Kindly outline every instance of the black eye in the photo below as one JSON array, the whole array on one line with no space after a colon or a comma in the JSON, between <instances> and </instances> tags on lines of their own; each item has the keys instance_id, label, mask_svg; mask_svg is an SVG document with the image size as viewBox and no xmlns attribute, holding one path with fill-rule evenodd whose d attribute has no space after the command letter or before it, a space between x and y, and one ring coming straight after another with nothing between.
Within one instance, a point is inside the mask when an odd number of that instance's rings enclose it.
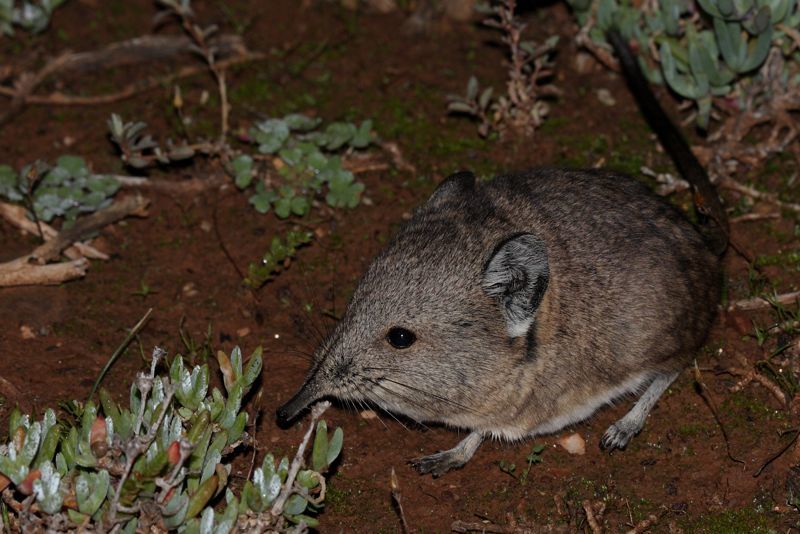
<instances>
[{"instance_id":1,"label":"black eye","mask_svg":"<svg viewBox=\"0 0 800 534\"><path fill-rule=\"evenodd\" d=\"M393 327L388 333L386 337L387 341L395 348L400 349L404 349L410 347L416 340L414 333L406 329L398 327Z\"/></svg>"}]
</instances>

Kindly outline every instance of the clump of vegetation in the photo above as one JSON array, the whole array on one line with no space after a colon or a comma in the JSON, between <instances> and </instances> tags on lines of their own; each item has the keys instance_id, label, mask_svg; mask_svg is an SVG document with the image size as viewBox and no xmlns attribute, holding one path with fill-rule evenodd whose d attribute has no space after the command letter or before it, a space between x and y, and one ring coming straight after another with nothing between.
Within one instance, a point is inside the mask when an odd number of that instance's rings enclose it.
<instances>
[{"instance_id":1,"label":"clump of vegetation","mask_svg":"<svg viewBox=\"0 0 800 534\"><path fill-rule=\"evenodd\" d=\"M320 119L300 114L291 114L281 118L270 118L253 124L244 140L257 148L257 153L244 153L233 148L229 142L229 106L224 74L215 58L216 51L208 40L215 30L213 26L202 28L197 23L189 1L159 0L164 9L158 19L176 18L217 80L221 112L218 138L213 140L202 139L177 143L167 140L163 145L146 132L146 124L140 121L126 122L118 115L113 114L108 122L112 140L119 148L122 161L134 170L186 161L200 155L219 159L239 189L250 193L249 201L256 211L262 214L272 211L280 219L306 216L316 204L317 197L333 208L354 208L359 204L365 184L356 181L354 174L343 160L343 155L367 148L375 140L370 119L358 124L347 122L334 122L322 128ZM278 273L279 264L291 257L297 247L310 241L310 236L295 229L284 236L275 236L260 265L251 264L246 283L257 288ZM184 104L177 91L173 104L179 114Z\"/></svg>"},{"instance_id":2,"label":"clump of vegetation","mask_svg":"<svg viewBox=\"0 0 800 534\"><path fill-rule=\"evenodd\" d=\"M45 30L49 24L51 16L54 10L67 0L40 0L37 2L32 2L25 0L18 2L14 0L0 0L0 33L10 36L13 35L15 26L32 33L39 33Z\"/></svg>"},{"instance_id":3,"label":"clump of vegetation","mask_svg":"<svg viewBox=\"0 0 800 534\"><path fill-rule=\"evenodd\" d=\"M250 287L258 288L273 278L289 265L298 248L309 243L312 237L311 231L293 230L287 233L284 240L277 236L273 237L269 250L264 255L259 263L251 263L248 268L248 275L244 282Z\"/></svg>"},{"instance_id":4,"label":"clump of vegetation","mask_svg":"<svg viewBox=\"0 0 800 534\"><path fill-rule=\"evenodd\" d=\"M498 29L503 33L502 40L508 51L508 78L506 84L506 93L495 98L493 88L487 87L481 91L478 80L473 76L469 79L465 96L450 95L448 107L449 112L466 114L475 118L480 122L478 129L480 135L485 137L494 130L502 135L509 131L520 132L529 135L540 126L549 112L549 105L546 100L559 94L558 89L552 84L553 70L552 58L559 36L549 37L541 44L521 38L526 25L515 18L516 0L502 0L491 7L491 16L484 21L485 25Z\"/></svg>"},{"instance_id":5,"label":"clump of vegetation","mask_svg":"<svg viewBox=\"0 0 800 534\"><path fill-rule=\"evenodd\" d=\"M526 456L525 460L527 464L525 468L516 476L517 467L516 463L507 462L501 459L498 465L501 471L517 479L522 484L526 483L531 469L534 464L538 464L543 461L542 454L547 447L543 444L536 444L531 448L531 452Z\"/></svg>"},{"instance_id":6,"label":"clump of vegetation","mask_svg":"<svg viewBox=\"0 0 800 534\"><path fill-rule=\"evenodd\" d=\"M0 196L12 202L24 203L33 219L48 222L58 217L63 217L65 226L71 225L80 214L93 212L108 206L121 185L112 177L92 173L84 160L76 156L65 155L58 158L55 164L51 166L40 160L26 166L18 172L7 165L0 165Z\"/></svg>"},{"instance_id":7,"label":"clump of vegetation","mask_svg":"<svg viewBox=\"0 0 800 534\"><path fill-rule=\"evenodd\" d=\"M665 83L679 95L694 102L697 110L696 123L706 130L715 111L727 115L746 111L756 113L758 108L768 103L764 100L797 93L800 78L797 28L800 24L800 9L794 0L703 0L685 2L674 0L663 0L641 4L624 0L568 0L583 28L584 44L605 47L605 32L612 27L618 28L625 38L636 41L642 53L641 65L652 82Z\"/></svg>"},{"instance_id":8,"label":"clump of vegetation","mask_svg":"<svg viewBox=\"0 0 800 534\"><path fill-rule=\"evenodd\" d=\"M325 193L324 199L329 206L340 208L353 208L358 205L364 185L356 181L353 173L343 167L341 157L335 153L343 149L358 150L367 148L373 141L372 122L367 119L358 126L352 123L342 122L331 123L324 129L319 129L320 120L300 114L291 114L281 119L273 118L257 123L249 131L249 140L258 147L259 153L270 156L272 168L277 177L267 175L264 179L256 181L250 201L258 212L267 213L271 206L278 217L283 219L292 215L303 216L308 212L315 194ZM254 158L243 154L232 161L237 186L244 190L251 186L256 172Z\"/></svg>"},{"instance_id":9,"label":"clump of vegetation","mask_svg":"<svg viewBox=\"0 0 800 534\"><path fill-rule=\"evenodd\" d=\"M174 146L171 140L167 140L166 147L161 147L146 130L147 125L143 122L125 122L118 114L112 114L107 123L110 134L110 139L116 144L120 151L120 157L125 164L135 169L143 169L158 164L164 165L189 159L195 156L197 152L196 148L185 145Z\"/></svg>"},{"instance_id":10,"label":"clump of vegetation","mask_svg":"<svg viewBox=\"0 0 800 534\"><path fill-rule=\"evenodd\" d=\"M246 431L249 417L242 404L263 368L260 348L245 361L238 347L228 356L220 351L217 355L225 392L215 388L209 393L209 366L186 367L181 356L175 356L166 374L157 372L166 355L158 347L153 353L149 373L140 373L132 385L128 408L118 405L104 389L100 391L100 404L71 402L74 420L57 420L54 410L47 409L39 422L15 409L10 416L10 442L0 448L0 480L3 484L7 526L16 531L30 529L57 532L88 530L129 532L148 531L152 528L194 533L244 531L301 531L317 524L312 515L322 508L325 495L324 473L340 453L343 435L339 428L329 437L324 420L317 424L309 469L302 469L305 450L317 420L328 405L315 406L311 425L291 465L288 457L277 462L269 453L244 486L238 498L227 486L231 470L230 457L238 449L253 443Z\"/></svg>"}]
</instances>

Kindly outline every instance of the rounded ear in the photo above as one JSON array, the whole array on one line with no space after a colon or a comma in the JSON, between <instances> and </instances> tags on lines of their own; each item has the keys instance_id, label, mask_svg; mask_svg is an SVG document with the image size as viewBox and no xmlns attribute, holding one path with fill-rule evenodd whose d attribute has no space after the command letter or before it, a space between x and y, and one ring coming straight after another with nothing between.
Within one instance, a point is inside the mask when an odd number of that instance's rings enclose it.
<instances>
[{"instance_id":1,"label":"rounded ear","mask_svg":"<svg viewBox=\"0 0 800 534\"><path fill-rule=\"evenodd\" d=\"M474 173L467 171L461 171L451 175L442 182L438 186L428 201L427 205L435 206L447 201L452 200L474 189L476 179Z\"/></svg>"},{"instance_id":2,"label":"rounded ear","mask_svg":"<svg viewBox=\"0 0 800 534\"><path fill-rule=\"evenodd\" d=\"M488 295L498 301L506 318L508 334L512 338L526 335L535 317L535 313L543 298L549 281L549 266L547 252L544 242L533 234L519 234L499 243L484 270L482 287Z\"/></svg>"}]
</instances>

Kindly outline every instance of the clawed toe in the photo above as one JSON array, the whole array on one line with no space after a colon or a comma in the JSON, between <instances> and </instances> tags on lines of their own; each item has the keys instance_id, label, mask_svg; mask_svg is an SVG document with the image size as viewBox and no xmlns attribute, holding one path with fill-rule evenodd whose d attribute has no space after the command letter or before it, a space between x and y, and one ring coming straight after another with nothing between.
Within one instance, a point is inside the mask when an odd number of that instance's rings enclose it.
<instances>
[{"instance_id":1,"label":"clawed toe","mask_svg":"<svg viewBox=\"0 0 800 534\"><path fill-rule=\"evenodd\" d=\"M623 428L619 423L615 423L608 428L601 439L600 445L603 450L612 451L616 449L624 450L628 443L635 433Z\"/></svg>"},{"instance_id":2,"label":"clawed toe","mask_svg":"<svg viewBox=\"0 0 800 534\"><path fill-rule=\"evenodd\" d=\"M435 479L449 471L463 466L463 462L458 460L448 451L443 451L427 456L413 459L409 461L410 465L422 474L431 474Z\"/></svg>"}]
</instances>

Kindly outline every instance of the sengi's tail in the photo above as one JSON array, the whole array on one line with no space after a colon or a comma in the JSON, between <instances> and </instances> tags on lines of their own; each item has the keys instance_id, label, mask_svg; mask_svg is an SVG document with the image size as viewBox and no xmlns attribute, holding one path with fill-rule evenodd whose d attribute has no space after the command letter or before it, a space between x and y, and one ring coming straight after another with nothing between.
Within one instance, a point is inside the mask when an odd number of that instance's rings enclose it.
<instances>
[{"instance_id":1,"label":"sengi's tail","mask_svg":"<svg viewBox=\"0 0 800 534\"><path fill-rule=\"evenodd\" d=\"M636 100L641 111L651 128L656 134L662 146L674 162L680 174L692 186L694 202L700 219L701 231L706 239L709 247L715 254L722 255L728 246L728 219L718 195L705 170L691 150L681 133L667 115L656 99L628 43L617 30L611 29L606 36L614 49L629 87Z\"/></svg>"}]
</instances>

